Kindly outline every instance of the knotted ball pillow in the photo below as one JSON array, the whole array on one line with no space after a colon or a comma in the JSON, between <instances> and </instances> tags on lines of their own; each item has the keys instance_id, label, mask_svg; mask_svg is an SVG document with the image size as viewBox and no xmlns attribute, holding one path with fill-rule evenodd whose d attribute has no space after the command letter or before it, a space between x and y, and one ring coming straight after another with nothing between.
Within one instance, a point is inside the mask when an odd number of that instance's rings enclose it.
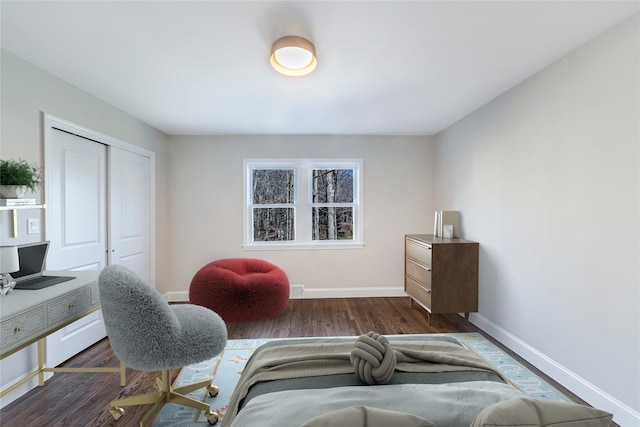
<instances>
[{"instance_id":1,"label":"knotted ball pillow","mask_svg":"<svg viewBox=\"0 0 640 427\"><path fill-rule=\"evenodd\" d=\"M385 384L390 381L395 371L397 361L395 353L391 345L386 337L371 331L365 335L359 336L350 354L350 360L356 375L361 381L368 385Z\"/></svg>"},{"instance_id":2,"label":"knotted ball pillow","mask_svg":"<svg viewBox=\"0 0 640 427\"><path fill-rule=\"evenodd\" d=\"M262 320L278 316L284 312L288 304L290 288L288 278L284 271L277 266L261 259L243 258L233 258L213 261L200 269L193 278L189 290L189 299L192 304L204 306L216 312L226 322L246 322Z\"/></svg>"}]
</instances>

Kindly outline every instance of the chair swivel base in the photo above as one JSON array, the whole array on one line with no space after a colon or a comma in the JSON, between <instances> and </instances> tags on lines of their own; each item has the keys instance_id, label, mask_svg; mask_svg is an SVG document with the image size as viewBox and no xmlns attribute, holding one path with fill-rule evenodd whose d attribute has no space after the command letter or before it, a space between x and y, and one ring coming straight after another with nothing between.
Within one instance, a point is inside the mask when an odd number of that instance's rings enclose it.
<instances>
[{"instance_id":1,"label":"chair swivel base","mask_svg":"<svg viewBox=\"0 0 640 427\"><path fill-rule=\"evenodd\" d=\"M184 395L198 389L206 387L211 397L215 397L218 393L218 387L212 385L212 380L209 380L174 388L171 385L171 370L164 370L162 373L162 379L156 377L155 392L113 400L109 411L115 420L119 420L123 416L124 412L123 406L132 406L149 404L153 404L153 406L140 422L141 427L149 427L165 403L171 403L178 404L202 410L210 425L214 425L219 420L219 415L215 412L210 410L210 406L204 402L196 400Z\"/></svg>"}]
</instances>

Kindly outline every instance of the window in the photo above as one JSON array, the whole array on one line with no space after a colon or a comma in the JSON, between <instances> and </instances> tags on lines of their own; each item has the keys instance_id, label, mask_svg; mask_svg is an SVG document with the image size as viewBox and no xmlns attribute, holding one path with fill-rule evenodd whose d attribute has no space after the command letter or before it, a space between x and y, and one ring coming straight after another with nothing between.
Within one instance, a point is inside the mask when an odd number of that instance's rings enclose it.
<instances>
[{"instance_id":1,"label":"window","mask_svg":"<svg viewBox=\"0 0 640 427\"><path fill-rule=\"evenodd\" d=\"M312 193L312 240L353 240L353 213L355 208L354 193L353 169L311 169Z\"/></svg>"},{"instance_id":2,"label":"window","mask_svg":"<svg viewBox=\"0 0 640 427\"><path fill-rule=\"evenodd\" d=\"M245 192L247 206L246 215L245 247L292 247L299 248L305 246L316 247L335 247L362 246L361 219L360 180L362 165L361 160L320 161L310 160L289 160L283 161L245 160L246 179Z\"/></svg>"},{"instance_id":3,"label":"window","mask_svg":"<svg viewBox=\"0 0 640 427\"><path fill-rule=\"evenodd\" d=\"M253 231L253 241L295 241L295 183L296 169L254 169L251 171L252 187L251 195Z\"/></svg>"}]
</instances>

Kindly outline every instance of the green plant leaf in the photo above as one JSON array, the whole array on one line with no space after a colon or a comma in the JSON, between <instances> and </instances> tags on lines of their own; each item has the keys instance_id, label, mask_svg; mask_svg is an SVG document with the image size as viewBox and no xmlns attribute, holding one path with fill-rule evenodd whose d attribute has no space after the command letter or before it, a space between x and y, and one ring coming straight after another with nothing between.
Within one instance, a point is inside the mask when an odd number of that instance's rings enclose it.
<instances>
[{"instance_id":1,"label":"green plant leaf","mask_svg":"<svg viewBox=\"0 0 640 427\"><path fill-rule=\"evenodd\" d=\"M40 172L37 166L22 159L14 160L4 160L0 159L0 185L14 185L25 186L32 191L36 191L39 187L40 183Z\"/></svg>"}]
</instances>

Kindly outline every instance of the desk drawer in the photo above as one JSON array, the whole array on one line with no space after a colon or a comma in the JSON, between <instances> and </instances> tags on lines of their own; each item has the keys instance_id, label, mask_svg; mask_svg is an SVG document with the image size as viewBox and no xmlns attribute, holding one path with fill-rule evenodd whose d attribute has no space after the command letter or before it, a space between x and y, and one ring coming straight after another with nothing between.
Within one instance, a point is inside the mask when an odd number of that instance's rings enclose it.
<instances>
[{"instance_id":1,"label":"desk drawer","mask_svg":"<svg viewBox=\"0 0 640 427\"><path fill-rule=\"evenodd\" d=\"M91 292L91 306L95 306L99 305L99 289L97 281L90 286Z\"/></svg>"},{"instance_id":2,"label":"desk drawer","mask_svg":"<svg viewBox=\"0 0 640 427\"><path fill-rule=\"evenodd\" d=\"M1 349L0 353L4 353L30 341L43 334L46 330L46 320L44 307L38 307L38 308L21 313L8 320L3 320L0 335Z\"/></svg>"},{"instance_id":3,"label":"desk drawer","mask_svg":"<svg viewBox=\"0 0 640 427\"><path fill-rule=\"evenodd\" d=\"M91 288L85 288L56 299L47 304L47 318L49 327L53 327L60 324L77 317L89 310L93 306L92 301Z\"/></svg>"}]
</instances>

